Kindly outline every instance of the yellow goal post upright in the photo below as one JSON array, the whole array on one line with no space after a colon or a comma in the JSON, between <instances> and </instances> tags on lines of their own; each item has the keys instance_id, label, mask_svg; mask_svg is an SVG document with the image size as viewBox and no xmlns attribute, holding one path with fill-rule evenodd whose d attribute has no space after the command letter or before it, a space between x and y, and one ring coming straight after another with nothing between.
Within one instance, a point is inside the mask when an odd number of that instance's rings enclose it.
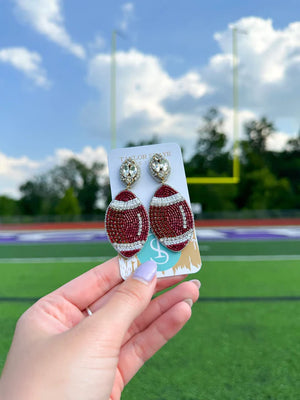
<instances>
[{"instance_id":1,"label":"yellow goal post upright","mask_svg":"<svg viewBox=\"0 0 300 400\"><path fill-rule=\"evenodd\" d=\"M238 66L237 43L237 33L240 32L237 27L232 27L232 49L233 71L233 155L232 176L226 177L187 177L187 184L235 184L239 183L240 179L240 171L239 148L239 132L238 109Z\"/></svg>"}]
</instances>

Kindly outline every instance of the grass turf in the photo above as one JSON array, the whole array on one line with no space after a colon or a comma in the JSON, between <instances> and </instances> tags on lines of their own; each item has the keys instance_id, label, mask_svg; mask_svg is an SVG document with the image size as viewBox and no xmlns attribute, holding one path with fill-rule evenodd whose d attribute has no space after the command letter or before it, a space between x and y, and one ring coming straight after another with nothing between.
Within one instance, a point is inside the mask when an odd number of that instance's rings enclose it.
<instances>
[{"instance_id":1,"label":"grass turf","mask_svg":"<svg viewBox=\"0 0 300 400\"><path fill-rule=\"evenodd\" d=\"M143 370L139 372L125 390L122 400L138 400L142 398L152 400L279 400L294 400L298 398L300 390L299 376L300 330L299 304L293 303L245 303L241 304L235 303L198 303L193 306L193 315L187 326L144 366Z\"/></svg>"},{"instance_id":2,"label":"grass turf","mask_svg":"<svg viewBox=\"0 0 300 400\"><path fill-rule=\"evenodd\" d=\"M32 258L39 257L43 258L52 257L86 257L113 256L117 254L109 243L56 243L54 244L0 244L0 258ZM208 255L212 256L219 255L280 255L299 255L299 241L295 240L253 241L244 240L232 242L228 241L203 241L200 245L200 251L203 256Z\"/></svg>"},{"instance_id":3,"label":"grass turf","mask_svg":"<svg viewBox=\"0 0 300 400\"><path fill-rule=\"evenodd\" d=\"M300 367L298 362L300 353L300 302L256 302L216 303L199 302L193 306L193 315L187 326L144 366L125 390L122 400L136 400L141 398L152 400L236 400L286 400L298 398L300 391L299 377ZM300 296L300 261L213 262L205 260L205 251L202 250L204 265L201 271L192 277L202 281L201 297L278 296ZM41 297L96 264L88 262L30 264L31 263L0 263L0 297ZM16 320L31 303L1 302L0 329L0 370L3 364L13 333ZM59 246L59 256L97 256L107 254L104 245L44 245L38 250L39 256L52 257L56 255ZM299 243L287 241L285 242L266 242L258 250L264 254L278 254L278 248L281 254L297 254ZM241 252L240 243L228 243L228 249L215 248L215 253L208 254L247 254L249 247ZM15 248L11 257L24 257L24 245ZM0 246L1 257L6 258L1 250L11 246ZM29 252L27 257L39 257ZM252 249L252 254L258 254Z\"/></svg>"},{"instance_id":4,"label":"grass turf","mask_svg":"<svg viewBox=\"0 0 300 400\"><path fill-rule=\"evenodd\" d=\"M84 257L115 256L117 253L109 243L103 242L105 243L63 243L41 244L4 244L0 245L0 258L32 258L63 257Z\"/></svg>"}]
</instances>

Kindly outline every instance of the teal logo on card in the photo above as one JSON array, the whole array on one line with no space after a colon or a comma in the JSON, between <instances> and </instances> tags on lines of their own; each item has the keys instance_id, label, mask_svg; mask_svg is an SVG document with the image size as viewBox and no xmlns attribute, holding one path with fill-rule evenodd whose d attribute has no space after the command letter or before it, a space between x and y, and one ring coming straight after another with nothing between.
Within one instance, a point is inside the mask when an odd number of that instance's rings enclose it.
<instances>
[{"instance_id":1,"label":"teal logo on card","mask_svg":"<svg viewBox=\"0 0 300 400\"><path fill-rule=\"evenodd\" d=\"M175 265L178 261L182 252L172 252L162 245L160 243L156 237L150 232L147 241L142 249L138 254L138 257L141 263L142 263L151 259L157 263L157 271L163 271L167 270Z\"/></svg>"}]
</instances>

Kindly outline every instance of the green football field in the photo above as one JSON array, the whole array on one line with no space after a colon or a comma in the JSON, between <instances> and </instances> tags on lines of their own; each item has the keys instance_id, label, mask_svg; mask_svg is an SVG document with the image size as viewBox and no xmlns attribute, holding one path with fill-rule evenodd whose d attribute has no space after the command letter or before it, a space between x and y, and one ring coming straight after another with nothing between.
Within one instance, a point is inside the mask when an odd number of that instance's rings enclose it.
<instances>
[{"instance_id":1,"label":"green football field","mask_svg":"<svg viewBox=\"0 0 300 400\"><path fill-rule=\"evenodd\" d=\"M144 366L124 391L123 400L167 400L171 399L182 400L294 400L300 397L300 241L278 241L203 242L200 246L203 262L202 271L190 277L200 279L202 283L200 301L193 305L193 316L184 329ZM97 243L83 244L70 244L18 245L0 245L0 370L4 363L18 317L38 298L115 254L110 245Z\"/></svg>"}]
</instances>

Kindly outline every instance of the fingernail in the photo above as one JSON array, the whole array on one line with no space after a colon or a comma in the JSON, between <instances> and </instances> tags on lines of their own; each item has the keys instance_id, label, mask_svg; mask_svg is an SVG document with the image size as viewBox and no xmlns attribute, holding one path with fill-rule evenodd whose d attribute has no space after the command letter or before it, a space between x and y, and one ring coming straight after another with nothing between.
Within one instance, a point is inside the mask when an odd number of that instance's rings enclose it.
<instances>
[{"instance_id":1,"label":"fingernail","mask_svg":"<svg viewBox=\"0 0 300 400\"><path fill-rule=\"evenodd\" d=\"M157 270L157 265L154 261L150 260L151 261L147 261L139 266L135 271L133 275L134 280L135 279L140 280L145 283L150 283L153 279L156 274Z\"/></svg>"},{"instance_id":2,"label":"fingernail","mask_svg":"<svg viewBox=\"0 0 300 400\"><path fill-rule=\"evenodd\" d=\"M184 302L186 302L191 308L193 306L193 302L192 299L188 298L189 299L185 299Z\"/></svg>"},{"instance_id":3,"label":"fingernail","mask_svg":"<svg viewBox=\"0 0 300 400\"><path fill-rule=\"evenodd\" d=\"M199 290L201 286L201 282L198 280L195 279L190 281L192 282L196 285Z\"/></svg>"}]
</instances>

